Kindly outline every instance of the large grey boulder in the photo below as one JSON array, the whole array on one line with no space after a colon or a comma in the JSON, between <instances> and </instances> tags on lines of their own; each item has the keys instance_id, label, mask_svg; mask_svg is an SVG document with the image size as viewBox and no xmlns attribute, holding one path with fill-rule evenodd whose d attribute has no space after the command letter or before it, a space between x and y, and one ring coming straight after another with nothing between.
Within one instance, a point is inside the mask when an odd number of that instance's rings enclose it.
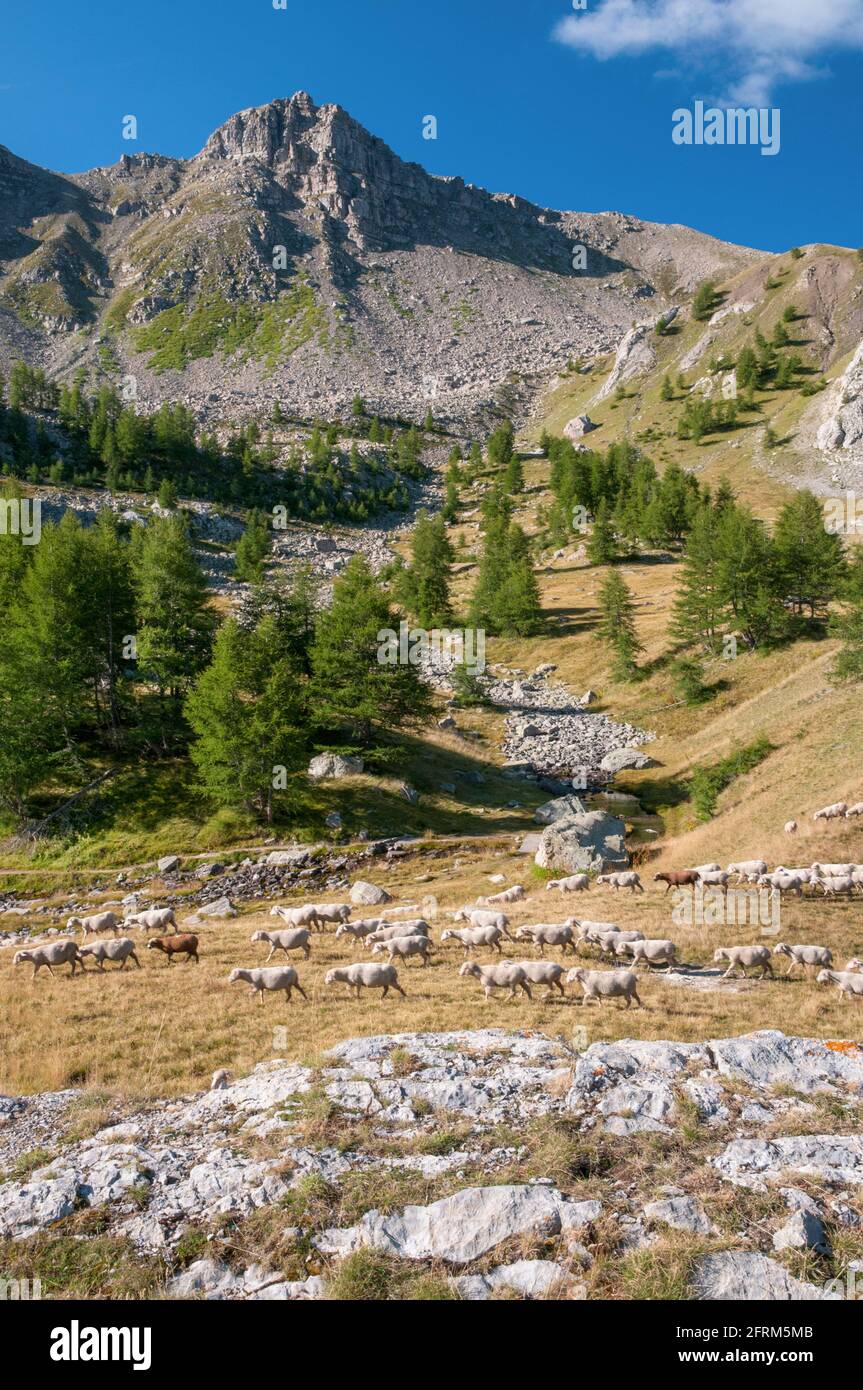
<instances>
[{"instance_id":1,"label":"large grey boulder","mask_svg":"<svg viewBox=\"0 0 863 1390\"><path fill-rule=\"evenodd\" d=\"M309 858L309 851L301 849L271 851L260 862L268 866L279 867L298 868L306 864Z\"/></svg>"},{"instance_id":2,"label":"large grey boulder","mask_svg":"<svg viewBox=\"0 0 863 1390\"><path fill-rule=\"evenodd\" d=\"M505 1240L527 1234L545 1236L557 1235L561 1229L560 1207L566 1201L558 1190L545 1186L502 1186L467 1188L428 1206L407 1206L401 1211L386 1215L374 1210L366 1213L358 1225L347 1230L324 1231L314 1242L323 1253L344 1254L365 1246L387 1251L404 1259L425 1260L439 1259L451 1264L464 1264L478 1258Z\"/></svg>"},{"instance_id":3,"label":"large grey boulder","mask_svg":"<svg viewBox=\"0 0 863 1390\"><path fill-rule=\"evenodd\" d=\"M229 919L237 916L237 911L227 896L223 896L197 909L195 916L214 919Z\"/></svg>"},{"instance_id":4,"label":"large grey boulder","mask_svg":"<svg viewBox=\"0 0 863 1390\"><path fill-rule=\"evenodd\" d=\"M311 760L308 770L308 776L313 780L338 779L362 773L364 766L363 758L326 753L318 755Z\"/></svg>"},{"instance_id":5,"label":"large grey boulder","mask_svg":"<svg viewBox=\"0 0 863 1390\"><path fill-rule=\"evenodd\" d=\"M702 1257L695 1266L692 1283L699 1299L711 1301L794 1301L834 1300L839 1296L829 1294L814 1285L793 1278L780 1263L757 1252L728 1251Z\"/></svg>"},{"instance_id":6,"label":"large grey boulder","mask_svg":"<svg viewBox=\"0 0 863 1390\"><path fill-rule=\"evenodd\" d=\"M863 1097L863 1050L830 1048L825 1041L788 1036L777 1030L760 1030L741 1037L712 1040L710 1046L719 1072L733 1080L741 1080L756 1087L785 1084L806 1095L821 1090L835 1090Z\"/></svg>"},{"instance_id":7,"label":"large grey boulder","mask_svg":"<svg viewBox=\"0 0 863 1390\"><path fill-rule=\"evenodd\" d=\"M160 873L172 873L179 868L180 860L178 856L174 855L169 855L161 858L157 861L157 867Z\"/></svg>"},{"instance_id":8,"label":"large grey boulder","mask_svg":"<svg viewBox=\"0 0 863 1390\"><path fill-rule=\"evenodd\" d=\"M487 1301L497 1289L504 1288L512 1291L527 1299L541 1298L570 1277L563 1266L549 1260L521 1260L508 1265L499 1266L484 1275L468 1275L455 1278L452 1282L464 1301Z\"/></svg>"},{"instance_id":9,"label":"large grey boulder","mask_svg":"<svg viewBox=\"0 0 863 1390\"><path fill-rule=\"evenodd\" d=\"M358 880L352 886L350 893L350 901L353 905L374 906L392 901L392 895L382 888L369 882Z\"/></svg>"},{"instance_id":10,"label":"large grey boulder","mask_svg":"<svg viewBox=\"0 0 863 1390\"><path fill-rule=\"evenodd\" d=\"M769 1182L786 1175L812 1178L828 1186L863 1186L863 1134L847 1136L827 1135L782 1136L771 1139L739 1139L728 1144L722 1153L709 1160L719 1175L736 1185L764 1191Z\"/></svg>"},{"instance_id":11,"label":"large grey boulder","mask_svg":"<svg viewBox=\"0 0 863 1390\"><path fill-rule=\"evenodd\" d=\"M554 822L543 833L541 843L535 857L536 864L542 868L559 870L570 873L582 870L609 871L627 866L629 859L625 845L625 825L623 821L603 811L593 811L579 814Z\"/></svg>"},{"instance_id":12,"label":"large grey boulder","mask_svg":"<svg viewBox=\"0 0 863 1390\"><path fill-rule=\"evenodd\" d=\"M648 1222L661 1224L677 1230L682 1230L704 1235L715 1233L716 1229L697 1200L684 1195L663 1199L647 1204L644 1209L644 1217Z\"/></svg>"},{"instance_id":13,"label":"large grey boulder","mask_svg":"<svg viewBox=\"0 0 863 1390\"><path fill-rule=\"evenodd\" d=\"M773 1240L774 1249L779 1252L789 1249L796 1250L810 1249L827 1256L830 1252L824 1226L819 1216L809 1211L800 1209L794 1212L782 1227L774 1233Z\"/></svg>"},{"instance_id":14,"label":"large grey boulder","mask_svg":"<svg viewBox=\"0 0 863 1390\"><path fill-rule=\"evenodd\" d=\"M572 418L568 422L565 426L563 432L565 437L571 440L581 439L586 434L595 430L597 426L586 413Z\"/></svg>"},{"instance_id":15,"label":"large grey boulder","mask_svg":"<svg viewBox=\"0 0 863 1390\"><path fill-rule=\"evenodd\" d=\"M622 771L633 769L638 770L655 766L655 761L636 748L625 748L612 751L603 757L600 764L602 770L611 774L616 774Z\"/></svg>"},{"instance_id":16,"label":"large grey boulder","mask_svg":"<svg viewBox=\"0 0 863 1390\"><path fill-rule=\"evenodd\" d=\"M547 825L572 816L586 813L587 808L578 797L571 795L564 795L553 799L538 807L534 814L534 819L537 823Z\"/></svg>"}]
</instances>

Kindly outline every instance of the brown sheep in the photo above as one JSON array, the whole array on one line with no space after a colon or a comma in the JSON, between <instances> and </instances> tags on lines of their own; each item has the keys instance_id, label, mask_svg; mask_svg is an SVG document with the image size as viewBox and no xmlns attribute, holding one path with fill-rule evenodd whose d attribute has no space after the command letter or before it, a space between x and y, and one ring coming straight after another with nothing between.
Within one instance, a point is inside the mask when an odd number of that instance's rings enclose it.
<instances>
[{"instance_id":1,"label":"brown sheep","mask_svg":"<svg viewBox=\"0 0 863 1390\"><path fill-rule=\"evenodd\" d=\"M699 884L701 877L696 870L686 870L677 872L659 872L654 875L654 882L662 881L666 882L666 896L671 888L684 887L695 887Z\"/></svg>"},{"instance_id":2,"label":"brown sheep","mask_svg":"<svg viewBox=\"0 0 863 1390\"><path fill-rule=\"evenodd\" d=\"M181 934L165 937L159 937L150 939L147 944L147 950L158 950L167 956L168 966L172 964L173 956L177 954L186 954L187 961L194 960L198 965L198 937L192 934Z\"/></svg>"}]
</instances>

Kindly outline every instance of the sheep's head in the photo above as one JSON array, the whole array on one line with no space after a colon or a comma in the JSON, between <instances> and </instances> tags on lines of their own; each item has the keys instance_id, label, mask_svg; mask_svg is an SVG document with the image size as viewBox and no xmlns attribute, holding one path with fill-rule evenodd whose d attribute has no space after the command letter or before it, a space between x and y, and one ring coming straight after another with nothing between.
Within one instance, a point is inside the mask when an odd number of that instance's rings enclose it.
<instances>
[{"instance_id":1,"label":"sheep's head","mask_svg":"<svg viewBox=\"0 0 863 1390\"><path fill-rule=\"evenodd\" d=\"M457 934L454 930L447 929L442 932L441 939L441 944L448 940L456 938Z\"/></svg>"},{"instance_id":2,"label":"sheep's head","mask_svg":"<svg viewBox=\"0 0 863 1390\"><path fill-rule=\"evenodd\" d=\"M66 930L75 930L83 925L81 919L76 916L71 916L66 923Z\"/></svg>"},{"instance_id":3,"label":"sheep's head","mask_svg":"<svg viewBox=\"0 0 863 1390\"><path fill-rule=\"evenodd\" d=\"M460 909L453 913L453 919L455 922L468 921L468 912L464 909Z\"/></svg>"},{"instance_id":4,"label":"sheep's head","mask_svg":"<svg viewBox=\"0 0 863 1390\"><path fill-rule=\"evenodd\" d=\"M343 968L336 968L328 971L325 977L325 984L327 986L347 980L347 971Z\"/></svg>"},{"instance_id":5,"label":"sheep's head","mask_svg":"<svg viewBox=\"0 0 863 1390\"><path fill-rule=\"evenodd\" d=\"M345 923L341 923L337 928L335 934L336 939L350 933L350 929Z\"/></svg>"},{"instance_id":6,"label":"sheep's head","mask_svg":"<svg viewBox=\"0 0 863 1390\"><path fill-rule=\"evenodd\" d=\"M241 969L232 969L228 978L228 983L232 984L242 979L243 975Z\"/></svg>"},{"instance_id":7,"label":"sheep's head","mask_svg":"<svg viewBox=\"0 0 863 1390\"><path fill-rule=\"evenodd\" d=\"M582 967L571 968L567 973L566 978L566 983L582 982L585 980L587 971Z\"/></svg>"},{"instance_id":8,"label":"sheep's head","mask_svg":"<svg viewBox=\"0 0 863 1390\"><path fill-rule=\"evenodd\" d=\"M853 958L846 963L845 970L849 972L854 972L863 970L863 961L857 958Z\"/></svg>"},{"instance_id":9,"label":"sheep's head","mask_svg":"<svg viewBox=\"0 0 863 1390\"><path fill-rule=\"evenodd\" d=\"M816 977L816 982L819 984L826 984L830 983L830 972L826 970L821 970Z\"/></svg>"},{"instance_id":10,"label":"sheep's head","mask_svg":"<svg viewBox=\"0 0 863 1390\"><path fill-rule=\"evenodd\" d=\"M27 950L23 950L16 952L16 953L13 959L13 965L17 965L28 961L32 961L33 953Z\"/></svg>"},{"instance_id":11,"label":"sheep's head","mask_svg":"<svg viewBox=\"0 0 863 1390\"><path fill-rule=\"evenodd\" d=\"M480 973L480 968L478 964L474 962L467 961L462 964L459 970L459 976L478 976Z\"/></svg>"},{"instance_id":12,"label":"sheep's head","mask_svg":"<svg viewBox=\"0 0 863 1390\"><path fill-rule=\"evenodd\" d=\"M251 937L251 942L254 943L267 940L266 932L261 931L255 931Z\"/></svg>"},{"instance_id":13,"label":"sheep's head","mask_svg":"<svg viewBox=\"0 0 863 1390\"><path fill-rule=\"evenodd\" d=\"M726 948L716 948L713 959L715 964L722 961L726 958Z\"/></svg>"},{"instance_id":14,"label":"sheep's head","mask_svg":"<svg viewBox=\"0 0 863 1390\"><path fill-rule=\"evenodd\" d=\"M533 933L533 929L527 926L523 926L516 929L515 936L518 940L528 939L532 937Z\"/></svg>"},{"instance_id":15,"label":"sheep's head","mask_svg":"<svg viewBox=\"0 0 863 1390\"><path fill-rule=\"evenodd\" d=\"M787 956L791 955L790 947L785 943L779 942L773 949L774 954L781 954Z\"/></svg>"},{"instance_id":16,"label":"sheep's head","mask_svg":"<svg viewBox=\"0 0 863 1390\"><path fill-rule=\"evenodd\" d=\"M147 943L147 950L154 950L152 949L163 950L163 942L158 938L152 938Z\"/></svg>"},{"instance_id":17,"label":"sheep's head","mask_svg":"<svg viewBox=\"0 0 863 1390\"><path fill-rule=\"evenodd\" d=\"M387 942L376 942L372 947L371 954L381 954L387 947Z\"/></svg>"},{"instance_id":18,"label":"sheep's head","mask_svg":"<svg viewBox=\"0 0 863 1390\"><path fill-rule=\"evenodd\" d=\"M281 911L278 906L275 906L270 909L270 915L275 917L280 916Z\"/></svg>"}]
</instances>

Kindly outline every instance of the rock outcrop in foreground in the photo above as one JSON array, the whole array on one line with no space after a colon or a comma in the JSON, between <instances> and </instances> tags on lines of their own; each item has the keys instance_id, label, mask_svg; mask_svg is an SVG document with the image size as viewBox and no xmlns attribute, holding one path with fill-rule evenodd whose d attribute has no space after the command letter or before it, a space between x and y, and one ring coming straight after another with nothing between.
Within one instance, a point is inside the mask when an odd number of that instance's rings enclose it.
<instances>
[{"instance_id":1,"label":"rock outcrop in foreground","mask_svg":"<svg viewBox=\"0 0 863 1390\"><path fill-rule=\"evenodd\" d=\"M109 1230L140 1253L163 1257L168 1295L225 1299L304 1299L325 1297L343 1262L368 1252L436 1274L456 1297L474 1300L501 1297L585 1298L606 1296L616 1270L629 1268L656 1243L673 1241L690 1291L702 1299L819 1299L851 1296L863 1270L863 1046L766 1032L696 1043L627 1040L577 1047L539 1034L489 1029L445 1034L407 1034L354 1039L338 1045L320 1071L274 1059L216 1091L155 1103L60 1151L25 1179L0 1184L0 1236L18 1241L55 1228L83 1207L102 1209ZM324 1217L281 1235L302 1244L308 1277L294 1280L254 1262L243 1268L216 1253L190 1263L181 1255L191 1230L214 1234L229 1218L236 1228L264 1208L286 1211L312 1181L333 1194L360 1173L370 1198L355 1221L333 1225ZM5 1170L53 1144L76 1092L0 1099L0 1162ZM395 1174L415 1176L415 1201L374 1206L375 1181L390 1182ZM312 1103L330 1116L325 1140L305 1123ZM338 1124L354 1125L351 1145L332 1141ZM575 1145L563 1164L559 1145ZM794 1260L806 1255L805 1279Z\"/></svg>"}]
</instances>

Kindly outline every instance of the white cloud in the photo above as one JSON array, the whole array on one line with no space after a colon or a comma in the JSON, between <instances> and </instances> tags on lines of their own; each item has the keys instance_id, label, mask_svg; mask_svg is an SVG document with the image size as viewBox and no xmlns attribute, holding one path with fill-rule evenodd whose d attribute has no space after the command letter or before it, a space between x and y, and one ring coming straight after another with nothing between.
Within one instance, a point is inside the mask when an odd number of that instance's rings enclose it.
<instances>
[{"instance_id":1,"label":"white cloud","mask_svg":"<svg viewBox=\"0 0 863 1390\"><path fill-rule=\"evenodd\" d=\"M553 34L558 41L601 60L659 50L672 54L677 60L713 69L721 64L730 100L747 104L767 105L776 86L784 83L808 80L825 74L820 61L829 50L863 50L863 0L598 0L596 6L561 20Z\"/></svg>"}]
</instances>

